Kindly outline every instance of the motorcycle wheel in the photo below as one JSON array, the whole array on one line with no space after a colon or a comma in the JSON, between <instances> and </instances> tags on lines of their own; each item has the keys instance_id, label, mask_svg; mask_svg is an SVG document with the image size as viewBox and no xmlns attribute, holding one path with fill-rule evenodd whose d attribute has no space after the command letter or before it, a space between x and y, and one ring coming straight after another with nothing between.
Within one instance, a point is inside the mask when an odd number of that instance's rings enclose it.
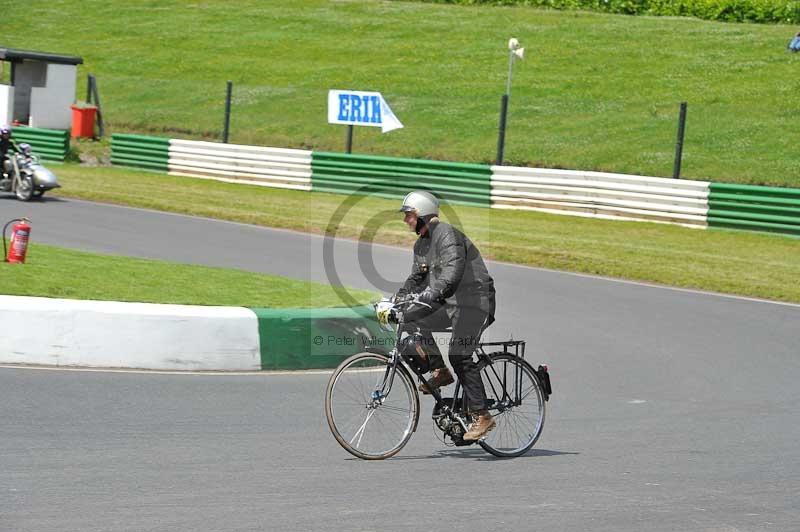
<instances>
[{"instance_id":1,"label":"motorcycle wheel","mask_svg":"<svg viewBox=\"0 0 800 532\"><path fill-rule=\"evenodd\" d=\"M33 197L34 191L34 187L32 179L30 176L24 176L17 181L17 186L15 190L15 194L17 198L22 201L29 201Z\"/></svg>"}]
</instances>

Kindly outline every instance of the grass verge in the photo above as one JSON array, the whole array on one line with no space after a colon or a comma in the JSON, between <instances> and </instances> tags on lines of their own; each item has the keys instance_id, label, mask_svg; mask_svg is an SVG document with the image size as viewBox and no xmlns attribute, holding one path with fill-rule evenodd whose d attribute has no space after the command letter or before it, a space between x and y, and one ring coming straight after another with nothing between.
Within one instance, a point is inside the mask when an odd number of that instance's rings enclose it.
<instances>
[{"instance_id":1,"label":"grass verge","mask_svg":"<svg viewBox=\"0 0 800 532\"><path fill-rule=\"evenodd\" d=\"M689 102L682 176L688 178L797 187L800 158L795 131L800 116L795 83L800 54L788 54L785 47L796 30L795 26L722 23L675 17L637 17L516 7L438 5L390 1L255 0L186 2L179 0L112 2L101 0L28 0L25 9L4 9L2 27L6 45L82 56L77 97L84 98L85 73L96 74L109 131L149 133L168 137L221 139L226 81L234 81L230 140L235 143L343 151L346 128L326 124L326 97L328 89L380 90L406 128L382 135L377 128L357 128L354 141L355 152L485 163L495 158L500 100L508 74L507 40L514 35L526 48L526 58L515 66L506 142L506 163L663 176L672 174L679 102Z\"/></svg>"},{"instance_id":2,"label":"grass verge","mask_svg":"<svg viewBox=\"0 0 800 532\"><path fill-rule=\"evenodd\" d=\"M536 213L459 206L455 208L451 221L462 227L488 258L534 266L650 282L783 301L800 302L800 240L778 235L719 230L700 230L654 223L610 221ZM117 168L90 168L64 164L56 170L63 186L58 195L302 231L411 247L415 236L409 232L397 213L398 201L384 199L291 191L256 186L240 185ZM343 205L349 208L338 224L332 227L331 220Z\"/></svg>"},{"instance_id":3,"label":"grass verge","mask_svg":"<svg viewBox=\"0 0 800 532\"><path fill-rule=\"evenodd\" d=\"M26 265L0 263L0 294L62 298L199 305L211 305L277 308L312 308L341 306L341 301L330 286L280 277L227 269L177 264L162 261L93 254L34 243L29 247ZM374 301L379 295L365 291L349 290L362 303Z\"/></svg>"}]
</instances>

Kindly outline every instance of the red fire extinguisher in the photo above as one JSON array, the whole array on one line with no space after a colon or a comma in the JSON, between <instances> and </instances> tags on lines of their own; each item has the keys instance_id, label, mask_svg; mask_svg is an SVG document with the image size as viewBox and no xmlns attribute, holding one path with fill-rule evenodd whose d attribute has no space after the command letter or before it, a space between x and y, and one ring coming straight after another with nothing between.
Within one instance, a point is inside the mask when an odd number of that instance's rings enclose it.
<instances>
[{"instance_id":1,"label":"red fire extinguisher","mask_svg":"<svg viewBox=\"0 0 800 532\"><path fill-rule=\"evenodd\" d=\"M3 233L4 255L6 252L6 241L5 239L6 229L12 222L19 222L12 226L10 244L4 261L11 263L24 263L25 261L31 228L30 222L26 217L9 221L3 228Z\"/></svg>"}]
</instances>

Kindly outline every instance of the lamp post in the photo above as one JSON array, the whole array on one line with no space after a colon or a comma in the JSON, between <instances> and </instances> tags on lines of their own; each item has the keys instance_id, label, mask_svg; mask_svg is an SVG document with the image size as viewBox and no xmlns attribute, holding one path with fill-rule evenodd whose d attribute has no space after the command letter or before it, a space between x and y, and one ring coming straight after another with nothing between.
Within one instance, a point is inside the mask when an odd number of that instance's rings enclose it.
<instances>
[{"instance_id":1,"label":"lamp post","mask_svg":"<svg viewBox=\"0 0 800 532\"><path fill-rule=\"evenodd\" d=\"M507 119L508 103L510 95L512 78L513 66L515 59L523 59L524 55L524 48L520 46L519 41L515 38L511 38L508 43L509 55L509 62L508 75L505 94L502 96L498 139L496 165L502 165L504 153L505 135L506 123Z\"/></svg>"}]
</instances>

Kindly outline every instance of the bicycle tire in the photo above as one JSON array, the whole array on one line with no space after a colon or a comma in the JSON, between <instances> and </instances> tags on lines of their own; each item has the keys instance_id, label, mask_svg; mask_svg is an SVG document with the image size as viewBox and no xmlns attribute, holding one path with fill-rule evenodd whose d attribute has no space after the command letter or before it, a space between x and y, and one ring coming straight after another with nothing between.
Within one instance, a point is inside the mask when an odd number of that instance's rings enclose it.
<instances>
[{"instance_id":1,"label":"bicycle tire","mask_svg":"<svg viewBox=\"0 0 800 532\"><path fill-rule=\"evenodd\" d=\"M498 425L477 443L486 451L496 457L517 457L526 453L536 444L543 430L546 416L545 399L541 383L536 372L531 365L524 360L513 355L501 352L489 355L493 361L481 370L490 411ZM524 399L532 395L537 404L524 408L525 402L517 406L508 406L501 410L497 405L503 399L497 397L498 379L498 369L504 369L507 377L509 366L518 366L522 372L521 376ZM506 364L504 368L500 368L500 364ZM505 392L513 394L513 389Z\"/></svg>"},{"instance_id":2,"label":"bicycle tire","mask_svg":"<svg viewBox=\"0 0 800 532\"><path fill-rule=\"evenodd\" d=\"M383 401L380 405L371 407L372 401L371 393L382 379L389 360L388 356L372 353L359 353L344 360L331 375L326 389L325 402L325 412L329 427L336 441L350 454L365 460L377 460L389 458L401 450L410 439L418 424L420 410L418 393L411 376L403 364L398 364L391 390L386 399L392 398L393 402ZM386 435L391 442L387 448L369 449L367 443L380 439L380 430L387 430L387 424L399 429L396 441L392 435ZM367 442L363 442L367 426L374 419L373 427L379 427L377 433L374 429L370 432ZM360 422L364 421L354 433L352 421ZM404 422L398 423L404 414L407 418Z\"/></svg>"}]
</instances>

